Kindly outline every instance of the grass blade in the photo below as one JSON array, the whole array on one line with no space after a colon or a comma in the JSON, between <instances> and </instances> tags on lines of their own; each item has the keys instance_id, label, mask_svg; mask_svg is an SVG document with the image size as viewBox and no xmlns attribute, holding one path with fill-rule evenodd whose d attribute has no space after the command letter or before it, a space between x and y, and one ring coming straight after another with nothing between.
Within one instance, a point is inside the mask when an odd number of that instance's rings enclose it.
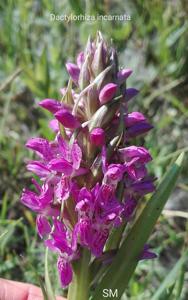
<instances>
[{"instance_id":1,"label":"grass blade","mask_svg":"<svg viewBox=\"0 0 188 300\"><path fill-rule=\"evenodd\" d=\"M45 255L45 280L46 290L48 298L48 300L56 300L55 297L52 287L49 275L48 264L48 248L46 248Z\"/></svg>"},{"instance_id":2,"label":"grass blade","mask_svg":"<svg viewBox=\"0 0 188 300\"><path fill-rule=\"evenodd\" d=\"M151 299L152 300L157 300L161 299L161 298L170 287L174 285L177 279L181 272L181 270L188 258L188 251L186 251L178 261L175 265L174 267L165 279Z\"/></svg>"}]
</instances>

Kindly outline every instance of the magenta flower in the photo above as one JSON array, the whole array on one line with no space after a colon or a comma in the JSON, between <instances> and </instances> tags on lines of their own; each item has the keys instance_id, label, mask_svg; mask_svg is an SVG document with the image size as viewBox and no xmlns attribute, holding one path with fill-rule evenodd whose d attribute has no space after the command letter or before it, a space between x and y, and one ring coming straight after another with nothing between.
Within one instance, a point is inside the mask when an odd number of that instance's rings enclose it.
<instances>
[{"instance_id":1,"label":"magenta flower","mask_svg":"<svg viewBox=\"0 0 188 300\"><path fill-rule=\"evenodd\" d=\"M132 70L130 69L124 69L120 70L117 74L118 83L120 84L124 83L127 78L132 74Z\"/></svg>"},{"instance_id":2,"label":"magenta flower","mask_svg":"<svg viewBox=\"0 0 188 300\"><path fill-rule=\"evenodd\" d=\"M127 114L125 117L125 126L129 128L130 127L136 124L146 120L146 119L142 113L138 112L134 112Z\"/></svg>"},{"instance_id":3,"label":"magenta flower","mask_svg":"<svg viewBox=\"0 0 188 300\"><path fill-rule=\"evenodd\" d=\"M138 94L139 92L137 89L133 88L127 88L124 93L125 100L128 101L130 100Z\"/></svg>"},{"instance_id":4,"label":"magenta flower","mask_svg":"<svg viewBox=\"0 0 188 300\"><path fill-rule=\"evenodd\" d=\"M72 128L74 129L79 127L80 125L78 121L69 111L65 109L61 109L56 112L54 116L55 116L58 121L65 127L68 128Z\"/></svg>"},{"instance_id":5,"label":"magenta flower","mask_svg":"<svg viewBox=\"0 0 188 300\"><path fill-rule=\"evenodd\" d=\"M49 111L53 113L55 113L62 108L62 106L60 102L56 100L52 99L45 99L40 102L39 103L40 106Z\"/></svg>"},{"instance_id":6,"label":"magenta flower","mask_svg":"<svg viewBox=\"0 0 188 300\"><path fill-rule=\"evenodd\" d=\"M139 260L152 259L153 259L157 257L157 254L156 254L151 251L150 250L151 246L150 248L150 245L146 244L145 243L144 248L139 258Z\"/></svg>"},{"instance_id":7,"label":"magenta flower","mask_svg":"<svg viewBox=\"0 0 188 300\"><path fill-rule=\"evenodd\" d=\"M36 219L36 224L38 233L41 238L42 238L46 235L48 235L51 231L51 227L46 217L42 215L38 215Z\"/></svg>"},{"instance_id":8,"label":"magenta flower","mask_svg":"<svg viewBox=\"0 0 188 300\"><path fill-rule=\"evenodd\" d=\"M103 89L100 91L99 98L101 105L106 103L112 99L115 95L117 90L117 85L113 83L108 83L110 84L105 85Z\"/></svg>"},{"instance_id":9,"label":"magenta flower","mask_svg":"<svg viewBox=\"0 0 188 300\"><path fill-rule=\"evenodd\" d=\"M132 70L128 69L119 70L115 50L107 45L99 32L96 40L93 41L89 39L85 50L78 55L76 64L67 63L66 68L71 78L68 87L61 89L65 102L52 99L43 99L38 105L52 113L52 120L49 125L54 132L55 137L52 141L42 138L32 138L26 143L26 147L35 152L36 158L27 162L27 169L38 176L38 180L33 179L34 190L24 189L21 198L21 202L37 214L36 223L38 233L47 247L58 254L57 266L62 286L66 286L72 281L73 275L72 261L79 259L83 252L83 248L87 248L93 257L99 258L103 255L109 238L114 228L124 225L134 217L137 205L143 196L154 191L154 179L148 175L147 164L153 159L147 149L136 144L134 138L147 133L152 127L141 112L128 112L128 101L137 95L138 90L134 88L125 88L126 79L131 75ZM143 257L151 259L151 255L146 248Z\"/></svg>"},{"instance_id":10,"label":"magenta flower","mask_svg":"<svg viewBox=\"0 0 188 300\"><path fill-rule=\"evenodd\" d=\"M97 146L101 146L104 145L105 141L105 133L103 129L101 128L94 128L90 134L90 139L91 143Z\"/></svg>"},{"instance_id":11,"label":"magenta flower","mask_svg":"<svg viewBox=\"0 0 188 300\"><path fill-rule=\"evenodd\" d=\"M72 63L67 63L66 66L68 72L74 82L76 83L78 82L79 74L80 74L80 70L78 66Z\"/></svg>"}]
</instances>

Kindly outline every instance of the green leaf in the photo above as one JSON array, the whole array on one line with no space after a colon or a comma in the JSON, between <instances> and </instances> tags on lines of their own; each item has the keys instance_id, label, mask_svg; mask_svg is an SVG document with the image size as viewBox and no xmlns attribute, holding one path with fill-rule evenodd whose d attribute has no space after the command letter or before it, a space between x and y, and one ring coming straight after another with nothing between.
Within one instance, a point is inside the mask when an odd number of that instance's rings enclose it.
<instances>
[{"instance_id":1,"label":"green leaf","mask_svg":"<svg viewBox=\"0 0 188 300\"><path fill-rule=\"evenodd\" d=\"M130 279L133 274L138 263L138 258L154 227L157 220L160 215L163 208L170 194L174 187L181 169L184 156L183 152L178 158L172 165L164 177L157 190L152 196L145 207L130 231L119 250L113 262L108 271L102 279L99 285L97 286L93 296L93 300L100 300L102 295L103 289L110 289L114 292L118 288L118 297L115 299L120 299L125 289L128 284ZM106 299L110 299L108 296Z\"/></svg>"},{"instance_id":2,"label":"green leaf","mask_svg":"<svg viewBox=\"0 0 188 300\"><path fill-rule=\"evenodd\" d=\"M177 283L177 285L175 293L175 300L179 300L183 289L185 277L186 271L186 263L184 263L181 268L179 276Z\"/></svg>"},{"instance_id":3,"label":"green leaf","mask_svg":"<svg viewBox=\"0 0 188 300\"><path fill-rule=\"evenodd\" d=\"M4 237L8 232L9 231L5 231L0 235L0 239Z\"/></svg>"},{"instance_id":4,"label":"green leaf","mask_svg":"<svg viewBox=\"0 0 188 300\"><path fill-rule=\"evenodd\" d=\"M174 287L176 281L181 272L181 270L188 258L188 251L186 251L178 261L175 265L171 271L167 276L151 299L152 300L158 300L162 298L160 297L163 297L167 290L171 288L172 286Z\"/></svg>"}]
</instances>

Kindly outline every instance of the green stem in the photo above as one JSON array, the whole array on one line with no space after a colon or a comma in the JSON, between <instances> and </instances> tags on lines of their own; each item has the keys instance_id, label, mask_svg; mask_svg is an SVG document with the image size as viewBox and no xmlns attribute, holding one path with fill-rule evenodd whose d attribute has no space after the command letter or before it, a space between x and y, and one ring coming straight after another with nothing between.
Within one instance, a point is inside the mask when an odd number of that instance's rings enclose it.
<instances>
[{"instance_id":1,"label":"green stem","mask_svg":"<svg viewBox=\"0 0 188 300\"><path fill-rule=\"evenodd\" d=\"M69 287L68 294L68 300L88 300L89 298L89 287L90 279L89 268L90 254L88 250L84 249L81 255L81 257L79 261L74 262L73 268L74 272L73 276L73 280Z\"/></svg>"}]
</instances>

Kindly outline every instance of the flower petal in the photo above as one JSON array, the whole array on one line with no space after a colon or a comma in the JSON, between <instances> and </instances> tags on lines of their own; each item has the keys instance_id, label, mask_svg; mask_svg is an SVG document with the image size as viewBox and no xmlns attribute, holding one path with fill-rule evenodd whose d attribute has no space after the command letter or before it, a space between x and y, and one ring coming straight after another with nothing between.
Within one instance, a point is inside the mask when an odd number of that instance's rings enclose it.
<instances>
[{"instance_id":1,"label":"flower petal","mask_svg":"<svg viewBox=\"0 0 188 300\"><path fill-rule=\"evenodd\" d=\"M82 153L81 149L77 143L75 142L72 147L71 151L73 166L73 168L77 170L79 169L82 158Z\"/></svg>"},{"instance_id":2,"label":"flower petal","mask_svg":"<svg viewBox=\"0 0 188 300\"><path fill-rule=\"evenodd\" d=\"M72 268L70 264L71 263L66 262L61 256L58 258L57 265L58 270L60 278L60 279L62 286L62 287L66 287L72 280L73 275Z\"/></svg>"},{"instance_id":3,"label":"flower petal","mask_svg":"<svg viewBox=\"0 0 188 300\"><path fill-rule=\"evenodd\" d=\"M43 238L43 237L51 232L51 228L50 224L45 216L41 215L38 215L36 221L37 230L40 237Z\"/></svg>"}]
</instances>

